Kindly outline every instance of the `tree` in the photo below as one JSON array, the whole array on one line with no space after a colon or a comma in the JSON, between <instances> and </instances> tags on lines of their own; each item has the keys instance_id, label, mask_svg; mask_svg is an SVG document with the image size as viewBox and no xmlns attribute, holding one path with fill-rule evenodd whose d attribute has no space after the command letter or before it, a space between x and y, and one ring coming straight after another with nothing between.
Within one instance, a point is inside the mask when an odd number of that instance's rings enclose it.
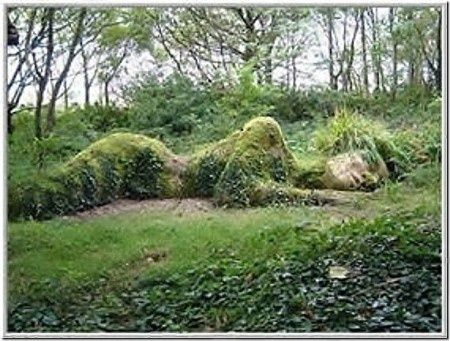
<instances>
[{"instance_id":1,"label":"tree","mask_svg":"<svg viewBox=\"0 0 450 341\"><path fill-rule=\"evenodd\" d=\"M118 75L122 68L127 57L131 55L133 51L134 42L129 37L129 28L120 25L116 25L108 28L103 31L100 40L101 52L107 56L104 63L100 66L98 74L99 79L103 85L105 104L110 105L110 84L114 78Z\"/></svg>"},{"instance_id":2,"label":"tree","mask_svg":"<svg viewBox=\"0 0 450 341\"><path fill-rule=\"evenodd\" d=\"M192 77L202 81L211 82L214 76L221 75L235 76L238 69L251 61L254 66L254 71L260 83L272 83L273 70L300 53L304 49L298 36L302 36L303 24L308 12L304 9L292 10L288 11L284 9L228 8L180 8L148 12L147 17L143 19L144 14L140 14L136 21L141 23L141 30L136 30L140 35L140 41L147 34L147 41L152 40L154 44L148 44L148 49L158 62L168 62L178 73ZM288 34L296 37L293 41L295 45L285 46L278 43Z\"/></svg>"},{"instance_id":3,"label":"tree","mask_svg":"<svg viewBox=\"0 0 450 341\"><path fill-rule=\"evenodd\" d=\"M46 31L46 49L45 60L42 66L39 63L33 50L32 54L34 70L38 80L38 87L35 112L35 134L37 139L41 139L42 135L41 118L44 95L48 82L50 74L50 70L52 62L54 48L53 33L55 8L49 8L44 10L44 14L41 20L41 27L43 32Z\"/></svg>"},{"instance_id":4,"label":"tree","mask_svg":"<svg viewBox=\"0 0 450 341\"><path fill-rule=\"evenodd\" d=\"M366 33L365 24L365 15L366 9L364 8L360 10L361 33L362 58L363 62L363 71L362 69L363 77L364 88L366 95L369 91L368 68L367 55Z\"/></svg>"},{"instance_id":5,"label":"tree","mask_svg":"<svg viewBox=\"0 0 450 341\"><path fill-rule=\"evenodd\" d=\"M76 49L79 44L81 37L84 25L84 21L87 12L86 8L82 8L79 12L75 28L72 36L69 40L69 45L68 49L67 58L65 62L62 70L57 79L52 91L48 107L47 118L47 131L51 131L55 123L55 107L57 99L64 81L65 81L70 68L74 59L76 55Z\"/></svg>"},{"instance_id":6,"label":"tree","mask_svg":"<svg viewBox=\"0 0 450 341\"><path fill-rule=\"evenodd\" d=\"M25 37L18 47L18 51L16 57L16 63L14 71L10 74L13 75L8 79L7 88L8 99L7 112L7 130L10 135L13 131L12 118L15 109L18 105L26 87L29 85L32 78L32 74L30 69L23 69L30 56L32 50L44 36L43 34L37 35L32 40L32 34L34 30L37 12L36 8L29 11L24 9L22 16L26 17Z\"/></svg>"},{"instance_id":7,"label":"tree","mask_svg":"<svg viewBox=\"0 0 450 341\"><path fill-rule=\"evenodd\" d=\"M117 14L126 10L106 9L90 9L87 13L83 33L80 40L81 71L83 75L84 91L84 98L85 106L89 106L91 101L90 91L93 85L103 64L107 61L108 57L104 52L104 50L99 42L99 39L104 31L111 27L113 27L120 24Z\"/></svg>"},{"instance_id":8,"label":"tree","mask_svg":"<svg viewBox=\"0 0 450 341\"><path fill-rule=\"evenodd\" d=\"M392 79L391 92L394 99L397 90L398 82L398 43L399 45L397 32L394 28L395 22L395 13L396 13L394 8L389 8L389 30L392 41Z\"/></svg>"}]
</instances>

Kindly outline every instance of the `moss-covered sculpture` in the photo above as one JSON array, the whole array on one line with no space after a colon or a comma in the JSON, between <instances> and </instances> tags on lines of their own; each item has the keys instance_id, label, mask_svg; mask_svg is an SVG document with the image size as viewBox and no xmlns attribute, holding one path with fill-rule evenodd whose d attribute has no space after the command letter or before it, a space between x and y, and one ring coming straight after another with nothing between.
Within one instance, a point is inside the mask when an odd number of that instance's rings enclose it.
<instances>
[{"instance_id":1,"label":"moss-covered sculpture","mask_svg":"<svg viewBox=\"0 0 450 341\"><path fill-rule=\"evenodd\" d=\"M218 205L231 206L252 206L278 202L306 201L310 200L310 191L302 191L295 187L300 169L299 162L287 147L278 123L270 117L259 117L248 122L241 131L235 133L193 156L185 174L185 182L184 195L189 196L197 196L214 197Z\"/></svg>"},{"instance_id":2,"label":"moss-covered sculpture","mask_svg":"<svg viewBox=\"0 0 450 341\"><path fill-rule=\"evenodd\" d=\"M324 173L322 177L322 182L326 188L340 190L368 190L375 188L381 181L387 179L389 176L389 172L384 162L381 158L375 162L370 163L364 159L361 152L352 152L350 153L343 153L329 159L326 164Z\"/></svg>"},{"instance_id":3,"label":"moss-covered sculpture","mask_svg":"<svg viewBox=\"0 0 450 341\"><path fill-rule=\"evenodd\" d=\"M126 133L117 133L106 137L94 143L62 166L50 172L47 177L32 179L25 184L16 184L10 190L8 204L8 217L41 218L77 211L110 202L120 197L125 197L137 199L171 197L178 195L178 191L181 187L177 157L168 150L161 142L142 135Z\"/></svg>"},{"instance_id":4,"label":"moss-covered sculpture","mask_svg":"<svg viewBox=\"0 0 450 341\"><path fill-rule=\"evenodd\" d=\"M120 197L139 199L151 198L186 197L212 197L218 205L230 207L256 206L277 203L319 203L327 200L307 188L329 188L352 189L336 185L336 181L353 171L354 167L339 167L339 169L349 169L348 173L329 171L334 159L327 161L324 157L316 156L310 159L298 160L286 146L279 124L271 117L259 117L250 121L240 130L188 158L183 158L174 154L159 141L142 135L127 133L116 133L97 141L62 166L50 172L47 176L29 180L23 184L15 184L9 187L8 214L10 218L36 218L40 219L82 210L110 202ZM376 180L387 177L383 172ZM331 182L337 173L339 178ZM363 174L369 174L371 169Z\"/></svg>"}]
</instances>

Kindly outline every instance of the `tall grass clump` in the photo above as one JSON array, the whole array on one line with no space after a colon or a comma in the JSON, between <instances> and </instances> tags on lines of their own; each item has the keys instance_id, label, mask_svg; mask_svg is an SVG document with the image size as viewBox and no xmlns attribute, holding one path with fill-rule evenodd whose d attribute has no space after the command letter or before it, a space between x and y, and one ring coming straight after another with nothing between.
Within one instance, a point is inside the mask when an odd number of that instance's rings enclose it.
<instances>
[{"instance_id":1,"label":"tall grass clump","mask_svg":"<svg viewBox=\"0 0 450 341\"><path fill-rule=\"evenodd\" d=\"M313 143L316 148L327 155L332 156L347 152L359 151L369 164L374 164L382 160L386 163L391 172L396 170L394 168L407 168L407 158L405 154L394 142L393 138L385 126L379 122L368 119L357 113L344 108L336 111L335 116L322 128L321 128L314 133Z\"/></svg>"}]
</instances>

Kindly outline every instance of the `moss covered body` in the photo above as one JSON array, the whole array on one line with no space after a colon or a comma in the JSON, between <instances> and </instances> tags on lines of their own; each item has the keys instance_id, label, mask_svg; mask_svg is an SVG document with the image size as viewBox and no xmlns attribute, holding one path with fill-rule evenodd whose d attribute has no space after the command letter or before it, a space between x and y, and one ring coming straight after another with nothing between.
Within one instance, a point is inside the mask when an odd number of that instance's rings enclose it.
<instances>
[{"instance_id":1,"label":"moss covered body","mask_svg":"<svg viewBox=\"0 0 450 341\"><path fill-rule=\"evenodd\" d=\"M10 218L45 218L53 216L82 210L110 202L120 197L125 197L137 199L167 197L177 196L180 186L180 182L176 169L173 165L174 155L160 142L142 135L126 133L116 133L94 143L65 164L39 179L32 179L26 183L13 186L9 191L8 214Z\"/></svg>"},{"instance_id":2,"label":"moss covered body","mask_svg":"<svg viewBox=\"0 0 450 341\"><path fill-rule=\"evenodd\" d=\"M38 179L30 179L27 183L10 185L8 209L9 218L44 218L82 210L110 202L120 197L139 199L179 197L211 197L219 205L229 207L241 207L288 203L309 203L317 201L308 188L358 189L362 187L372 187L387 176L388 172L382 159L378 157L377 162L367 162L359 155L345 158L320 154L299 161L288 148L278 123L270 117L258 117L248 122L241 130L187 158L175 155L159 141L142 135L127 133L115 133L97 141L63 165Z\"/></svg>"},{"instance_id":3,"label":"moss covered body","mask_svg":"<svg viewBox=\"0 0 450 341\"><path fill-rule=\"evenodd\" d=\"M270 117L258 117L247 123L242 130L236 132L225 139L193 156L187 170L184 194L188 196L213 196L218 204L224 206L243 207L285 202L307 201L309 197L307 193L294 187L300 170L299 162L287 147L278 123Z\"/></svg>"}]
</instances>

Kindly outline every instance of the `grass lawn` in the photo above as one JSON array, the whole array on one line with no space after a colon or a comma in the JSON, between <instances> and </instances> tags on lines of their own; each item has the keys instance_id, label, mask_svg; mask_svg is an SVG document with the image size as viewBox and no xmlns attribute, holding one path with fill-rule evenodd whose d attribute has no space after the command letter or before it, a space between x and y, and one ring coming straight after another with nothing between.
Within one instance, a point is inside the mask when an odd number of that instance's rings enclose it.
<instances>
[{"instance_id":1,"label":"grass lawn","mask_svg":"<svg viewBox=\"0 0 450 341\"><path fill-rule=\"evenodd\" d=\"M388 184L368 197L339 206L311 207L278 207L238 210L215 209L204 212L178 213L168 210L124 213L87 219L69 217L40 222L33 221L10 223L8 227L8 330L14 331L273 331L439 331L441 326L440 315L440 280L441 258L439 253L441 241L439 167L429 166L414 172L408 180L400 184ZM342 279L329 278L332 266L343 266L348 274Z\"/></svg>"}]
</instances>

